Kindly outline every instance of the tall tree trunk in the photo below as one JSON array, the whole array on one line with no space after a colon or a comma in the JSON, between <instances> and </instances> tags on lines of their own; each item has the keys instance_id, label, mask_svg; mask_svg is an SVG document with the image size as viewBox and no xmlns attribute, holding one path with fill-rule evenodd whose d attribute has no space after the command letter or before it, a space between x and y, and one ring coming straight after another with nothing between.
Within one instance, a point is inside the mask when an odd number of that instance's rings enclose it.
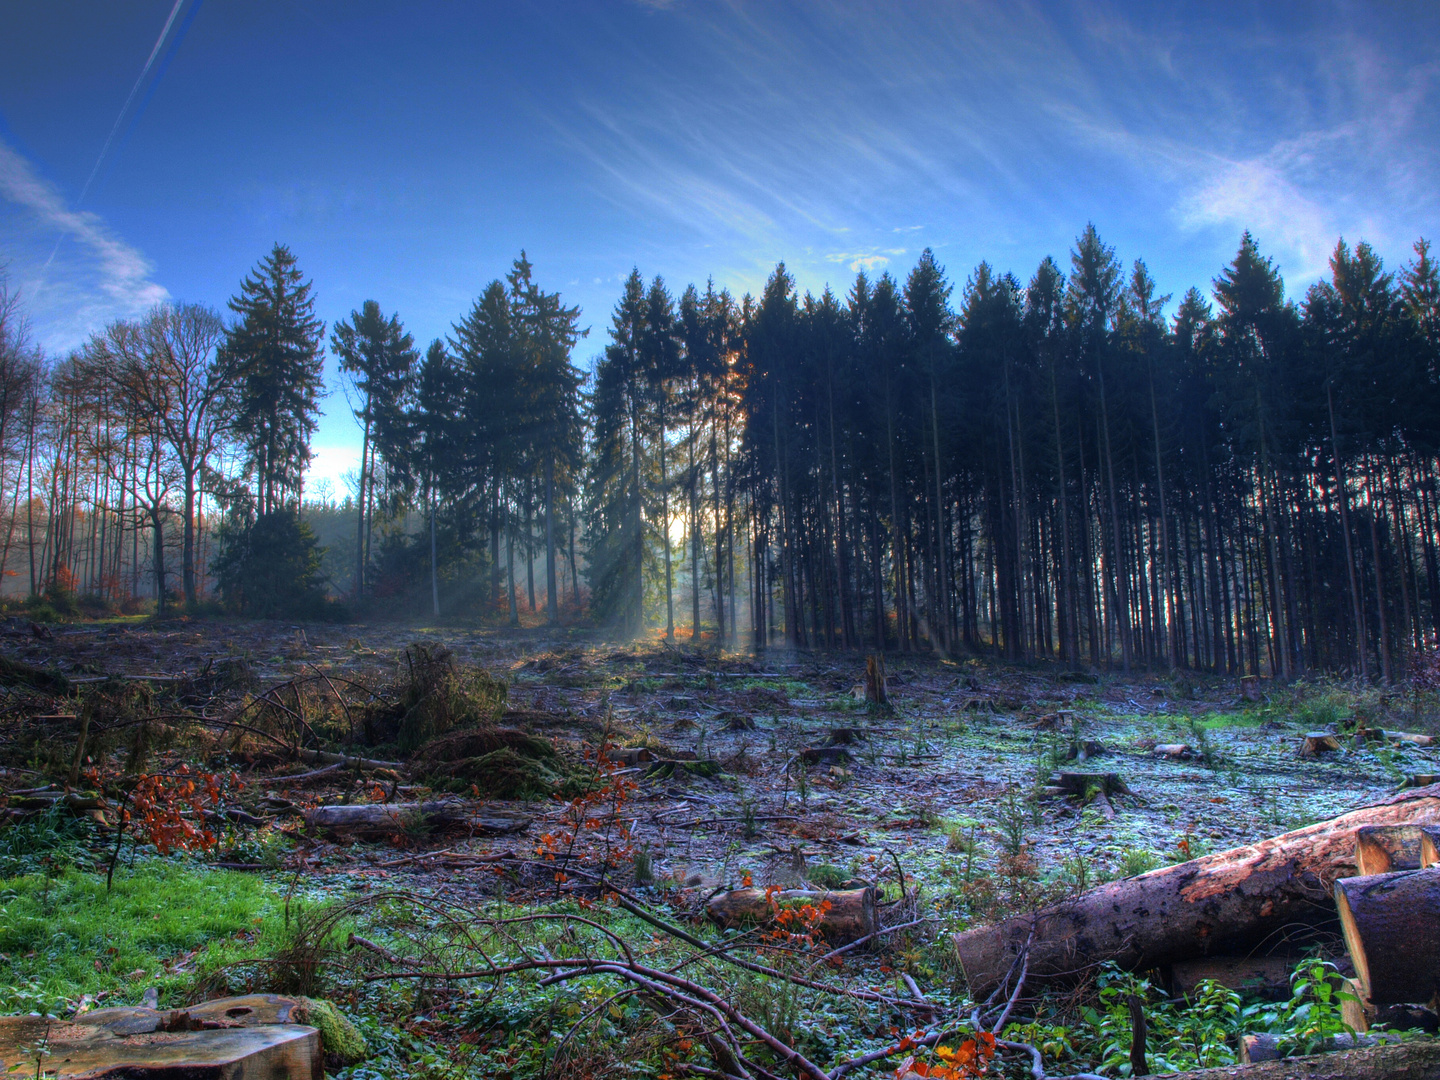
<instances>
[{"instance_id":1,"label":"tall tree trunk","mask_svg":"<svg viewBox=\"0 0 1440 1080\"><path fill-rule=\"evenodd\" d=\"M366 538L367 533L366 524L367 492L368 493L370 412L368 402L364 411L364 419L362 441L362 451L357 498L357 529L356 554L353 589L354 596L358 600L363 599L365 582Z\"/></svg>"},{"instance_id":2,"label":"tall tree trunk","mask_svg":"<svg viewBox=\"0 0 1440 1080\"><path fill-rule=\"evenodd\" d=\"M558 600L558 579L556 561L556 546L554 532L553 507L554 497L554 457L553 451L547 454L545 465L545 523L547 600L547 619L553 625L559 622Z\"/></svg>"},{"instance_id":3,"label":"tall tree trunk","mask_svg":"<svg viewBox=\"0 0 1440 1080\"><path fill-rule=\"evenodd\" d=\"M1348 587L1351 603L1354 633L1360 676L1368 681L1368 652L1362 608L1356 579L1349 514L1348 480L1338 446L1338 438L1333 397L1333 386L1327 383L1327 405L1331 437L1332 459L1334 464L1344 544L1344 553Z\"/></svg>"}]
</instances>

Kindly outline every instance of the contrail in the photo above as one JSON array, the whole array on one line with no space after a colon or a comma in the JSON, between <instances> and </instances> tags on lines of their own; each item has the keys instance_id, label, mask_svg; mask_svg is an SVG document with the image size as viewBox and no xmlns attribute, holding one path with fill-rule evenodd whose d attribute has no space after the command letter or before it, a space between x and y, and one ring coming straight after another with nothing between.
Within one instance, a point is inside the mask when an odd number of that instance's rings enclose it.
<instances>
[{"instance_id":1,"label":"contrail","mask_svg":"<svg viewBox=\"0 0 1440 1080\"><path fill-rule=\"evenodd\" d=\"M150 54L123 105L76 203L77 208L82 203L91 185L96 177L128 110L161 51L167 37L185 0L175 0L173 7Z\"/></svg>"}]
</instances>

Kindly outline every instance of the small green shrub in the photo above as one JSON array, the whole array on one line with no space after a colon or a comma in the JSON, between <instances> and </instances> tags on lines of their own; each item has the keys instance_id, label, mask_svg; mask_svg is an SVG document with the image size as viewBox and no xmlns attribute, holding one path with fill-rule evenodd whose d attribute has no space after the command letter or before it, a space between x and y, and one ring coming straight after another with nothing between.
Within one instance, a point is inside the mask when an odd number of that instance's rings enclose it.
<instances>
[{"instance_id":1,"label":"small green shrub","mask_svg":"<svg viewBox=\"0 0 1440 1080\"><path fill-rule=\"evenodd\" d=\"M1162 863L1162 859L1154 852L1146 849L1127 847L1122 852L1116 866L1116 871L1119 877L1137 876L1158 868Z\"/></svg>"}]
</instances>

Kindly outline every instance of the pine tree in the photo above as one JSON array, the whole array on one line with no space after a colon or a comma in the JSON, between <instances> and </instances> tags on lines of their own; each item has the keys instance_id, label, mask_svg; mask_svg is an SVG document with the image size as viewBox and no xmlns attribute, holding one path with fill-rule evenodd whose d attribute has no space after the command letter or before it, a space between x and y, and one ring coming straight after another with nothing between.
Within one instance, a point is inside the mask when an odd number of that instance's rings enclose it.
<instances>
[{"instance_id":1,"label":"pine tree","mask_svg":"<svg viewBox=\"0 0 1440 1080\"><path fill-rule=\"evenodd\" d=\"M255 510L262 516L286 506L298 507L305 471L311 459L310 440L316 428L319 397L323 389L323 322L315 317L311 282L305 282L290 249L279 243L243 282L228 306L241 318L228 332L225 348L229 362L234 363L240 383L236 427L247 448L246 467L255 485Z\"/></svg>"}]
</instances>

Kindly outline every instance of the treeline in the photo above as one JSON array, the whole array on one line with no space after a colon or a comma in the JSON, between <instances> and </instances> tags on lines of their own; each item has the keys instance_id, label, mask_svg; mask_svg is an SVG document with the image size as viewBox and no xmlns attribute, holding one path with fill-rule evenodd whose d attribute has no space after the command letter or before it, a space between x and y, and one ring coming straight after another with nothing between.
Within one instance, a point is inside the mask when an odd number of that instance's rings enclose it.
<instances>
[{"instance_id":1,"label":"treeline","mask_svg":"<svg viewBox=\"0 0 1440 1080\"><path fill-rule=\"evenodd\" d=\"M859 274L845 296L800 294L782 264L758 298L690 285L676 298L661 280L629 275L591 372L575 366L581 313L538 285L524 255L423 353L398 319L368 300L327 335L349 384L363 449L346 506L354 521L347 579L329 584L353 603L385 609L593 620L623 629L742 645L988 652L1015 660L1277 674L1334 670L1392 681L1440 629L1436 475L1440 404L1440 277L1424 240L1396 274L1366 245L1336 244L1329 275L1296 303L1248 233L1207 295L1191 288L1172 308L1138 260L1127 271L1090 226L1061 265L1047 257L1026 283L981 263L957 292L928 250L903 280ZM300 511L327 337L294 256L278 244L231 298L229 318L195 305L168 306L97 332L83 349L51 365L28 343L16 296L0 305L0 564L37 596L70 590L110 603L145 593L200 604L211 586L231 608L263 615L319 602L320 558Z\"/></svg>"},{"instance_id":2,"label":"treeline","mask_svg":"<svg viewBox=\"0 0 1440 1080\"><path fill-rule=\"evenodd\" d=\"M674 632L672 545L650 540L662 521L685 520L691 580L706 582L706 617L732 642L743 620L756 645L931 649L951 655L985 650L1015 660L1293 675L1328 670L1392 679L1440 627L1436 470L1440 412L1440 280L1425 241L1398 275L1387 273L1369 245L1336 245L1329 280L1314 285L1298 305L1286 299L1280 274L1247 233L1207 297L1192 287L1172 314L1140 260L1128 270L1089 226L1071 250L1068 273L1047 257L1026 283L981 263L958 295L928 250L902 282L860 274L845 297L800 295L782 264L757 300L686 289L677 306L659 278L647 289L635 273L615 309L610 343L596 369L589 525L595 612L638 630L645 623L647 588L664 587L657 621ZM699 589L692 591L691 626L701 623Z\"/></svg>"}]
</instances>

